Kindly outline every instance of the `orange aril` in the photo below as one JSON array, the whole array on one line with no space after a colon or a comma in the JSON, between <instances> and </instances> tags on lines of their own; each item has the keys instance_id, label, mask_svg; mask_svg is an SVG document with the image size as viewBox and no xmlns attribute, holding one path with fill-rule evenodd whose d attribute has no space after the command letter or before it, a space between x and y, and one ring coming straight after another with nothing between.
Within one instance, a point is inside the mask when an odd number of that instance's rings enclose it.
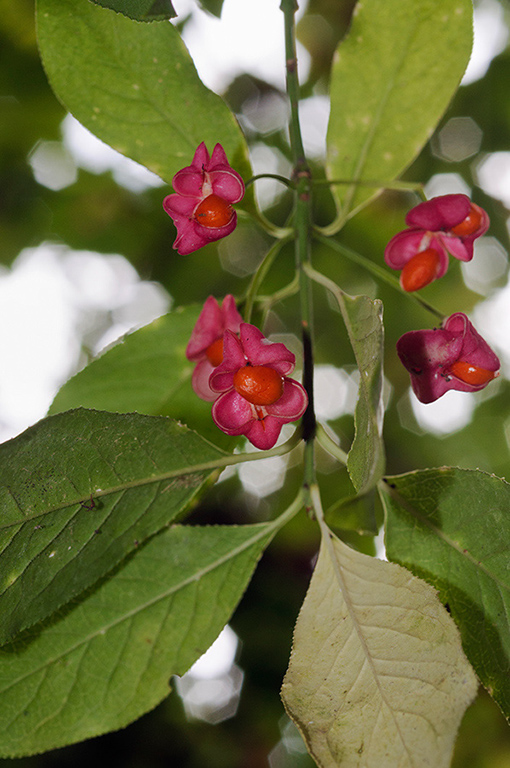
<instances>
[{"instance_id":1,"label":"orange aril","mask_svg":"<svg viewBox=\"0 0 510 768\"><path fill-rule=\"evenodd\" d=\"M206 350L206 355L210 363L215 367L221 364L223 360L223 337L218 337Z\"/></svg>"},{"instance_id":2,"label":"orange aril","mask_svg":"<svg viewBox=\"0 0 510 768\"><path fill-rule=\"evenodd\" d=\"M476 386L482 386L495 378L496 372L485 369L463 361L457 361L449 368L449 374L469 385Z\"/></svg>"},{"instance_id":3,"label":"orange aril","mask_svg":"<svg viewBox=\"0 0 510 768\"><path fill-rule=\"evenodd\" d=\"M464 220L450 230L455 235L462 237L469 236L479 229L481 223L483 218L483 213L481 209L474 204L471 204L470 211Z\"/></svg>"},{"instance_id":4,"label":"orange aril","mask_svg":"<svg viewBox=\"0 0 510 768\"><path fill-rule=\"evenodd\" d=\"M234 375L234 387L237 392L249 402L256 406L266 406L274 403L283 395L284 381L282 376L273 368L266 366L254 366L249 365L238 369Z\"/></svg>"},{"instance_id":5,"label":"orange aril","mask_svg":"<svg viewBox=\"0 0 510 768\"><path fill-rule=\"evenodd\" d=\"M400 277L400 283L402 288L407 292L413 292L422 288L429 284L436 279L440 263L439 254L435 249L429 248L418 253L407 262L402 270Z\"/></svg>"},{"instance_id":6,"label":"orange aril","mask_svg":"<svg viewBox=\"0 0 510 768\"><path fill-rule=\"evenodd\" d=\"M225 226L231 221L234 214L232 206L224 199L216 195L212 194L202 200L195 210L193 216L196 221L201 225L208 228L219 228Z\"/></svg>"}]
</instances>

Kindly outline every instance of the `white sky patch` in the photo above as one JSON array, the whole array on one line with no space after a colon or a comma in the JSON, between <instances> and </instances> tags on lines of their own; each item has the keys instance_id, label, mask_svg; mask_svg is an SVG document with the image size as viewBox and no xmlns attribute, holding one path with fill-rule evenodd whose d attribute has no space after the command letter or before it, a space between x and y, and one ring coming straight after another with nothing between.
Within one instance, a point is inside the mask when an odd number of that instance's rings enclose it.
<instances>
[{"instance_id":1,"label":"white sky patch","mask_svg":"<svg viewBox=\"0 0 510 768\"><path fill-rule=\"evenodd\" d=\"M319 420L330 420L335 419L345 414L353 414L356 405L358 385L350 375L344 370L331 365L316 365L314 372L314 402L316 414Z\"/></svg>"},{"instance_id":2,"label":"white sky patch","mask_svg":"<svg viewBox=\"0 0 510 768\"><path fill-rule=\"evenodd\" d=\"M471 117L454 117L449 119L437 135L432 136L432 150L434 155L452 162L460 162L478 153L479 152L483 136L483 131Z\"/></svg>"},{"instance_id":3,"label":"white sky patch","mask_svg":"<svg viewBox=\"0 0 510 768\"><path fill-rule=\"evenodd\" d=\"M78 177L78 169L73 157L66 149L60 141L39 141L31 151L28 160L35 179L38 183L54 191L58 191L75 183Z\"/></svg>"},{"instance_id":4,"label":"white sky patch","mask_svg":"<svg viewBox=\"0 0 510 768\"><path fill-rule=\"evenodd\" d=\"M470 196L472 190L459 173L445 173L443 174L437 174L433 175L424 187L425 194L428 199L437 196L449 194L465 194Z\"/></svg>"},{"instance_id":5,"label":"white sky patch","mask_svg":"<svg viewBox=\"0 0 510 768\"><path fill-rule=\"evenodd\" d=\"M508 254L499 241L495 237L483 236L475 242L475 258L468 262L461 262L461 270L466 285L472 290L487 296L491 291L494 283L504 275L508 266Z\"/></svg>"},{"instance_id":6,"label":"white sky patch","mask_svg":"<svg viewBox=\"0 0 510 768\"><path fill-rule=\"evenodd\" d=\"M136 271L125 258L117 254L105 255L83 251L74 251L61 245L43 244L38 247L23 250L11 268L0 271L0 355L2 362L0 373L0 440L8 439L43 417L62 383L77 369L83 341L96 352L106 343L150 321L168 310L170 298L160 285L141 281Z\"/></svg>"},{"instance_id":7,"label":"white sky patch","mask_svg":"<svg viewBox=\"0 0 510 768\"><path fill-rule=\"evenodd\" d=\"M0 437L5 440L40 418L45 414L60 383L77 363L80 350L80 345L76 333L77 314L71 299L67 280L57 266L57 260L52 250L41 247L36 259L33 250L22 251L11 270L6 270L0 277L0 357L2 361L0 372Z\"/></svg>"},{"instance_id":8,"label":"white sky patch","mask_svg":"<svg viewBox=\"0 0 510 768\"><path fill-rule=\"evenodd\" d=\"M227 625L209 648L198 660L191 668L187 674L198 679L211 679L228 673L235 660L239 643L236 633Z\"/></svg>"},{"instance_id":9,"label":"white sky patch","mask_svg":"<svg viewBox=\"0 0 510 768\"><path fill-rule=\"evenodd\" d=\"M473 311L473 323L475 327L500 358L502 366L502 373L506 378L510 378L510 314L509 310L510 302L510 279L506 286L496 291L493 296L478 304Z\"/></svg>"},{"instance_id":10,"label":"white sky patch","mask_svg":"<svg viewBox=\"0 0 510 768\"><path fill-rule=\"evenodd\" d=\"M287 178L291 175L291 165L285 157L278 150L261 143L257 143L251 147L251 160L254 176L263 173L279 174ZM281 182L271 179L264 178L257 181L255 186L257 199L262 210L274 203L285 189Z\"/></svg>"},{"instance_id":11,"label":"white sky patch","mask_svg":"<svg viewBox=\"0 0 510 768\"><path fill-rule=\"evenodd\" d=\"M268 755L269 768L294 768L301 764L300 757L307 754L306 746L297 728L285 714L280 721L280 726L281 738ZM307 758L306 762L309 763Z\"/></svg>"},{"instance_id":12,"label":"white sky patch","mask_svg":"<svg viewBox=\"0 0 510 768\"><path fill-rule=\"evenodd\" d=\"M198 5L190 0L175 0L174 6L178 16L176 21L191 13L192 18L184 27L183 38L191 54L200 77L206 86L220 94L236 76L246 72L284 90L285 78L284 20L277 0L225 0L221 20L199 10ZM309 55L302 46L298 44L298 55L300 79L306 79L309 66ZM304 9L304 3L300 3L300 17Z\"/></svg>"},{"instance_id":13,"label":"white sky patch","mask_svg":"<svg viewBox=\"0 0 510 768\"><path fill-rule=\"evenodd\" d=\"M486 154L481 161L476 164L475 174L478 182L484 191L489 195L501 201L506 207L510 208L510 152L503 151Z\"/></svg>"},{"instance_id":14,"label":"white sky patch","mask_svg":"<svg viewBox=\"0 0 510 768\"><path fill-rule=\"evenodd\" d=\"M280 457L272 457L251 462L246 462L236 467L241 482L245 490L256 497L261 498L275 492L284 485L285 475L289 459L288 454ZM276 446L280 445L286 442L295 431L295 426L291 424L283 424ZM254 448L247 440L241 451L249 453L258 453L258 449Z\"/></svg>"},{"instance_id":15,"label":"white sky patch","mask_svg":"<svg viewBox=\"0 0 510 768\"><path fill-rule=\"evenodd\" d=\"M227 624L216 640L206 652L183 677L174 677L177 690L181 698L187 715L191 718L200 719L213 724L223 721L235 715L239 701L243 680L243 672L235 662L238 645L238 637Z\"/></svg>"},{"instance_id":16,"label":"white sky patch","mask_svg":"<svg viewBox=\"0 0 510 768\"><path fill-rule=\"evenodd\" d=\"M504 50L508 42L509 30L504 18L504 12L501 4L495 0L481 0L474 10L474 44L471 58L465 74L460 85L467 85L480 79L485 75L493 58Z\"/></svg>"},{"instance_id":17,"label":"white sky patch","mask_svg":"<svg viewBox=\"0 0 510 768\"><path fill-rule=\"evenodd\" d=\"M266 93L260 93L257 91L255 97L247 99L243 104L243 112L240 116L241 123L249 131L254 131L265 134L275 131L280 130L288 124L289 114L290 111L286 97L284 95L274 91L270 91Z\"/></svg>"},{"instance_id":18,"label":"white sky patch","mask_svg":"<svg viewBox=\"0 0 510 768\"><path fill-rule=\"evenodd\" d=\"M434 402L427 404L420 403L414 393L410 390L410 398L413 412L420 426L424 429L438 436L446 436L462 429L471 421L476 402L475 393L460 392L451 390Z\"/></svg>"},{"instance_id":19,"label":"white sky patch","mask_svg":"<svg viewBox=\"0 0 510 768\"><path fill-rule=\"evenodd\" d=\"M321 95L317 95L304 100L300 103L300 119L305 150L308 156L315 158L326 158L326 137L330 111L330 101L329 96Z\"/></svg>"},{"instance_id":20,"label":"white sky patch","mask_svg":"<svg viewBox=\"0 0 510 768\"><path fill-rule=\"evenodd\" d=\"M111 170L114 179L117 183L133 192L141 192L149 188L162 186L167 183L143 166L124 156L97 138L72 116L68 114L62 123L63 145L65 150L73 159L77 166L95 174L101 174Z\"/></svg>"},{"instance_id":21,"label":"white sky patch","mask_svg":"<svg viewBox=\"0 0 510 768\"><path fill-rule=\"evenodd\" d=\"M246 491L247 491L260 498L275 492L283 485L285 477L285 472L287 464L287 457L284 456L280 457L273 457L254 462L247 462L239 466L239 477Z\"/></svg>"}]
</instances>

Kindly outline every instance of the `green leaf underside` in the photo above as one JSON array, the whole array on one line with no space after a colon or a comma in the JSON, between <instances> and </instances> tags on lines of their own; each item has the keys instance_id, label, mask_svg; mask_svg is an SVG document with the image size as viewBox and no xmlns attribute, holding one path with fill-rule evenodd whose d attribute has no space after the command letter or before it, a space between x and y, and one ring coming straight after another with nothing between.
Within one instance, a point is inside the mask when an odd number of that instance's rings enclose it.
<instances>
[{"instance_id":1,"label":"green leaf underside","mask_svg":"<svg viewBox=\"0 0 510 768\"><path fill-rule=\"evenodd\" d=\"M235 118L221 98L210 91L201 82L178 32L171 23L140 23L90 2L77 3L73 0L37 0L38 40L44 66L52 88L64 105L86 128L115 149L147 167L169 183L178 169L190 164L198 144L204 140L211 153L217 142L221 143L232 165L246 178L251 175L244 138Z\"/></svg>"},{"instance_id":2,"label":"green leaf underside","mask_svg":"<svg viewBox=\"0 0 510 768\"><path fill-rule=\"evenodd\" d=\"M43 619L104 576L141 543L185 511L211 476L211 468L196 472L193 467L215 460L224 455L193 432L172 420L134 414L115 414L78 410L47 418L14 439L0 446L0 643L4 642L25 628Z\"/></svg>"},{"instance_id":3,"label":"green leaf underside","mask_svg":"<svg viewBox=\"0 0 510 768\"><path fill-rule=\"evenodd\" d=\"M382 399L383 373L382 369L384 330L382 320L382 302L363 296L352 297L342 293L338 300L358 366L360 379L357 405L355 411L355 436L348 457L347 467L354 486L359 494L369 492L383 475L385 463L384 448L382 437L383 408Z\"/></svg>"},{"instance_id":4,"label":"green leaf underside","mask_svg":"<svg viewBox=\"0 0 510 768\"><path fill-rule=\"evenodd\" d=\"M431 587L398 566L357 553L335 538L323 540L316 570L296 625L292 655L282 689L282 697L287 710L300 729L317 764L322 768L444 768L449 767L455 736L463 713L476 694L477 681L463 653L457 628Z\"/></svg>"},{"instance_id":5,"label":"green leaf underside","mask_svg":"<svg viewBox=\"0 0 510 768\"><path fill-rule=\"evenodd\" d=\"M278 526L278 522L250 526L194 527L176 526L155 537L110 578L79 601L67 607L46 624L27 631L14 643L0 650L0 754L4 757L27 755L55 748L125 726L158 704L169 692L169 677L174 674L182 675L212 643L230 617L250 579L257 562Z\"/></svg>"},{"instance_id":6,"label":"green leaf underside","mask_svg":"<svg viewBox=\"0 0 510 768\"><path fill-rule=\"evenodd\" d=\"M404 565L436 587L459 626L465 651L479 677L506 715L510 718L510 571L508 566L510 551L510 485L503 480L476 470L444 468L413 472L405 475L387 478L387 486L381 486L381 497L387 517L386 546L388 557Z\"/></svg>"},{"instance_id":7,"label":"green leaf underside","mask_svg":"<svg viewBox=\"0 0 510 768\"><path fill-rule=\"evenodd\" d=\"M144 21L167 20L177 15L173 6L171 0L92 0L97 4L123 14L134 20Z\"/></svg>"},{"instance_id":8,"label":"green leaf underside","mask_svg":"<svg viewBox=\"0 0 510 768\"><path fill-rule=\"evenodd\" d=\"M401 174L417 155L432 133L460 82L470 56L472 44L472 0L423 0L419 3L396 0L360 0L356 5L350 31L339 47L331 74L331 111L328 130L328 175L330 179L346 179L356 181L390 182ZM377 194L378 186L337 185L333 188L341 209L342 220L369 202Z\"/></svg>"},{"instance_id":9,"label":"green leaf underside","mask_svg":"<svg viewBox=\"0 0 510 768\"><path fill-rule=\"evenodd\" d=\"M102 410L128 412L133 411L155 415L163 413L173 416L177 414L167 412L176 396L184 385L189 391L190 404L198 400L191 389L191 375L194 365L186 359L185 349L201 308L196 305L160 317L148 325L126 336L90 363L63 386L58 393L50 409L50 414L82 406Z\"/></svg>"}]
</instances>

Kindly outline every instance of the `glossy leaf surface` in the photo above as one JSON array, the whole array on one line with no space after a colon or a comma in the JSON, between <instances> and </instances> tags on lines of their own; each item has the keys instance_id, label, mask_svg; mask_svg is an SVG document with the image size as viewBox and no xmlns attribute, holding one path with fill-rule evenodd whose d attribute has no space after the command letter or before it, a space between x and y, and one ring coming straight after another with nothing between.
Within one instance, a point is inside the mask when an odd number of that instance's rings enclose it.
<instances>
[{"instance_id":1,"label":"glossy leaf surface","mask_svg":"<svg viewBox=\"0 0 510 768\"><path fill-rule=\"evenodd\" d=\"M399 176L417 155L434 130L459 84L470 57L472 42L472 0L421 0L417 3L394 0L362 0L356 5L350 30L338 49L331 73L331 111L328 132L328 161L330 178L364 183L363 185L339 184L334 189L341 211L341 222L369 201L383 185Z\"/></svg>"},{"instance_id":2,"label":"glossy leaf surface","mask_svg":"<svg viewBox=\"0 0 510 768\"><path fill-rule=\"evenodd\" d=\"M25 628L45 618L108 573L143 541L169 523L189 506L213 470L195 471L195 466L217 460L223 454L186 427L166 418L76 410L45 419L16 438L0 446L0 558L2 578L0 592L0 642L4 642Z\"/></svg>"},{"instance_id":3,"label":"glossy leaf surface","mask_svg":"<svg viewBox=\"0 0 510 768\"><path fill-rule=\"evenodd\" d=\"M147 167L169 183L179 169L190 164L197 146L204 140L211 152L217 142L221 143L233 167L243 175L249 174L245 141L235 118L221 98L209 91L202 83L178 32L171 23L142 24L90 2L77 3L72 0L38 0L38 40L44 66L52 88L67 109L86 127L110 146Z\"/></svg>"},{"instance_id":4,"label":"glossy leaf surface","mask_svg":"<svg viewBox=\"0 0 510 768\"><path fill-rule=\"evenodd\" d=\"M67 606L48 622L26 632L12 644L0 649L0 692L2 699L0 718L0 755L21 756L55 748L122 727L154 707L170 692L169 679L174 674L182 675L212 643L230 617L252 575L256 563L277 528L278 522L244 527L173 527L149 541L112 576L75 603Z\"/></svg>"},{"instance_id":5,"label":"glossy leaf surface","mask_svg":"<svg viewBox=\"0 0 510 768\"><path fill-rule=\"evenodd\" d=\"M134 20L141 21L167 20L177 15L173 6L171 0L93 0L96 4L123 14Z\"/></svg>"},{"instance_id":6,"label":"glossy leaf surface","mask_svg":"<svg viewBox=\"0 0 510 768\"><path fill-rule=\"evenodd\" d=\"M59 391L50 409L50 414L78 407L127 412L132 411L156 415L167 413L166 408L171 407L172 401L185 386L193 401L197 399L191 388L191 374L195 365L186 359L185 352L187 344L201 307L188 306L181 311L173 312L156 319L151 323L125 336L89 364L66 383Z\"/></svg>"},{"instance_id":7,"label":"glossy leaf surface","mask_svg":"<svg viewBox=\"0 0 510 768\"><path fill-rule=\"evenodd\" d=\"M434 585L448 606L460 629L465 651L480 679L508 717L510 717L510 570L510 485L503 480L479 471L443 468L413 472L402 476L389 477L380 492L387 516L386 549L389 558L404 565Z\"/></svg>"},{"instance_id":8,"label":"glossy leaf surface","mask_svg":"<svg viewBox=\"0 0 510 768\"><path fill-rule=\"evenodd\" d=\"M81 370L62 387L51 406L50 414L79 407L120 412L134 411L154 415L166 415L181 421L221 447L229 447L232 441L215 426L211 416L211 404L200 400L195 394L191 385L191 375L195 365L186 359L185 352L187 344L201 308L193 305L161 317L146 326L124 337Z\"/></svg>"}]
</instances>

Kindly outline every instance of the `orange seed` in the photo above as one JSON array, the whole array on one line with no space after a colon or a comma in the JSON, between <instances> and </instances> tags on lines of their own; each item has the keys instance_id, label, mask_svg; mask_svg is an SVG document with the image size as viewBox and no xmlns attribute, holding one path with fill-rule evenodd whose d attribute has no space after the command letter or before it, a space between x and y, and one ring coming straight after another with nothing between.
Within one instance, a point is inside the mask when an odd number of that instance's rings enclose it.
<instances>
[{"instance_id":1,"label":"orange seed","mask_svg":"<svg viewBox=\"0 0 510 768\"><path fill-rule=\"evenodd\" d=\"M400 277L400 283L402 288L407 292L413 292L422 288L429 284L436 279L440 263L438 252L435 249L429 248L418 253L407 262L402 270Z\"/></svg>"},{"instance_id":2,"label":"orange seed","mask_svg":"<svg viewBox=\"0 0 510 768\"><path fill-rule=\"evenodd\" d=\"M469 385L476 386L480 386L486 384L496 377L496 372L485 369L463 361L457 361L450 367L449 374Z\"/></svg>"},{"instance_id":3,"label":"orange seed","mask_svg":"<svg viewBox=\"0 0 510 768\"><path fill-rule=\"evenodd\" d=\"M470 211L464 220L450 230L453 234L461 237L468 236L472 234L479 229L483 216L482 210L474 204L471 204Z\"/></svg>"},{"instance_id":4,"label":"orange seed","mask_svg":"<svg viewBox=\"0 0 510 768\"><path fill-rule=\"evenodd\" d=\"M282 376L273 368L266 366L254 366L249 365L237 370L234 376L234 387L237 392L249 402L256 406L266 406L274 403L283 395L284 381Z\"/></svg>"},{"instance_id":5,"label":"orange seed","mask_svg":"<svg viewBox=\"0 0 510 768\"><path fill-rule=\"evenodd\" d=\"M219 228L225 226L231 221L234 214L232 206L224 199L216 195L212 194L202 200L195 210L193 214L194 219L201 225L208 228Z\"/></svg>"},{"instance_id":6,"label":"orange seed","mask_svg":"<svg viewBox=\"0 0 510 768\"><path fill-rule=\"evenodd\" d=\"M208 347L206 351L206 355L210 363L215 367L221 364L223 360L223 337L219 337Z\"/></svg>"}]
</instances>

